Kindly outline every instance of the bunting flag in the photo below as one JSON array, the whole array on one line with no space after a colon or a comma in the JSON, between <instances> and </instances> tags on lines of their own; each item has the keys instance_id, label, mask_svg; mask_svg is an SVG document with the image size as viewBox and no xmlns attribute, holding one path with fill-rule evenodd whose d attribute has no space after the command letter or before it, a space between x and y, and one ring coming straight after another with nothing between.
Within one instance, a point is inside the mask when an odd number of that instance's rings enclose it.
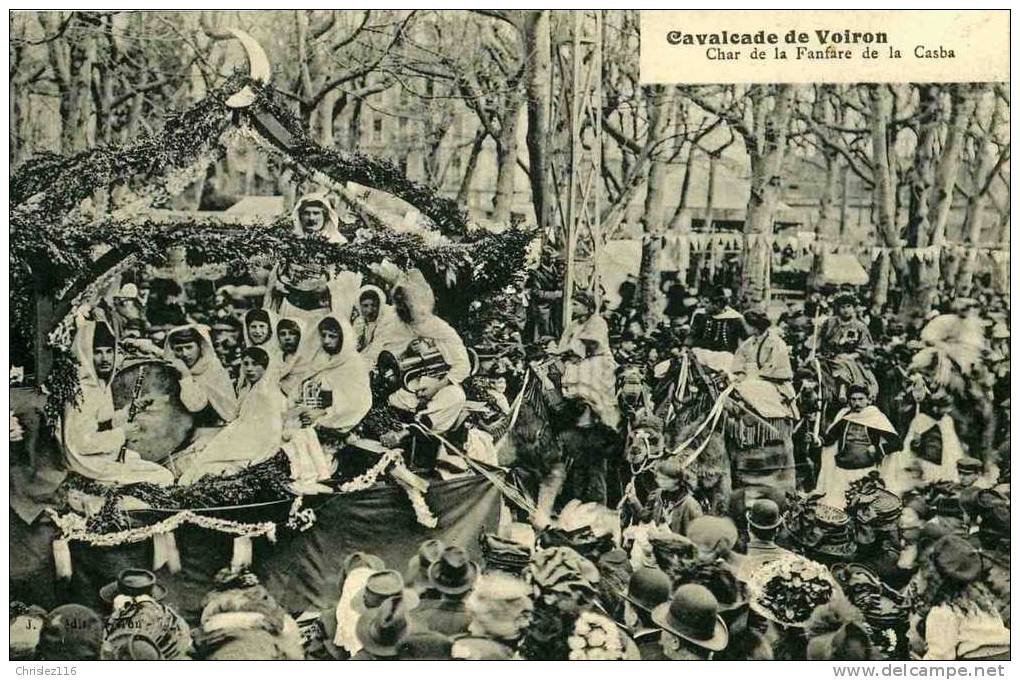
<instances>
[{"instance_id":1,"label":"bunting flag","mask_svg":"<svg viewBox=\"0 0 1020 680\"><path fill-rule=\"evenodd\" d=\"M882 254L887 256L897 249L886 245L849 243L823 238L804 238L795 234L745 234L738 232L703 233L699 232L670 232L663 237L663 263L666 269L684 269L688 266L691 253L731 251L742 251L746 248L757 249L764 245L770 250L777 246L782 250L790 248L800 255L812 254L817 256L832 253L856 254L868 258L874 263ZM991 267L992 262L1000 266L1009 261L1009 250L1000 246L975 245L948 242L924 247L910 247L903 245L897 248L910 260L932 264L946 254L959 258L966 257L974 251Z\"/></svg>"}]
</instances>

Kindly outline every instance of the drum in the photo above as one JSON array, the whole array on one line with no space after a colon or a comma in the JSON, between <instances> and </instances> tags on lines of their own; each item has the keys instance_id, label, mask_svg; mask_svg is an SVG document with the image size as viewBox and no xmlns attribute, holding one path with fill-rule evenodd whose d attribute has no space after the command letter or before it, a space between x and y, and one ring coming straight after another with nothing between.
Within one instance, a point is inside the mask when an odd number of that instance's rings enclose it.
<instances>
[{"instance_id":1,"label":"drum","mask_svg":"<svg viewBox=\"0 0 1020 680\"><path fill-rule=\"evenodd\" d=\"M144 360L126 363L116 375L111 386L115 408L119 410L135 401L136 405L151 398L152 403L136 411L132 420L134 427L128 428L127 447L139 453L145 461L160 462L189 439L193 429L193 416L180 401L178 373L165 363L153 360Z\"/></svg>"}]
</instances>

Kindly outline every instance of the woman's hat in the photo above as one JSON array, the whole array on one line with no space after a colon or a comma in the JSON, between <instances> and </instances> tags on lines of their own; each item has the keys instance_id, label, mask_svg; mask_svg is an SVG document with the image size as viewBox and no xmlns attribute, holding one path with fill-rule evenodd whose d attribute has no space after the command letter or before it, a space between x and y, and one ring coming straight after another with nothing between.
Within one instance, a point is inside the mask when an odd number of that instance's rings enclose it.
<instances>
[{"instance_id":1,"label":"woman's hat","mask_svg":"<svg viewBox=\"0 0 1020 680\"><path fill-rule=\"evenodd\" d=\"M778 504L771 500L766 498L760 498L754 502L746 514L747 522L752 526L759 529L766 530L774 529L780 525L782 521L780 510Z\"/></svg>"},{"instance_id":2,"label":"woman's hat","mask_svg":"<svg viewBox=\"0 0 1020 680\"><path fill-rule=\"evenodd\" d=\"M679 587L669 602L664 602L653 610L651 617L653 621L664 630L674 634L698 646L711 651L719 651L725 648L729 639L727 627L718 613L718 602L709 589L697 584L686 584Z\"/></svg>"},{"instance_id":3,"label":"woman's hat","mask_svg":"<svg viewBox=\"0 0 1020 680\"><path fill-rule=\"evenodd\" d=\"M938 572L944 577L964 584L973 582L981 575L983 568L981 554L970 542L956 535L947 535L937 541L932 547L934 564Z\"/></svg>"},{"instance_id":4,"label":"woman's hat","mask_svg":"<svg viewBox=\"0 0 1020 680\"><path fill-rule=\"evenodd\" d=\"M343 570L344 574L349 574L357 568L368 568L377 571L381 571L385 570L385 563L381 558L373 554L359 551L353 553L346 557L343 563Z\"/></svg>"},{"instance_id":5,"label":"woman's hat","mask_svg":"<svg viewBox=\"0 0 1020 680\"><path fill-rule=\"evenodd\" d=\"M670 599L671 583L667 574L659 569L643 567L634 571L630 578L627 591L623 597L633 605L646 613L650 613L656 608Z\"/></svg>"},{"instance_id":6,"label":"woman's hat","mask_svg":"<svg viewBox=\"0 0 1020 680\"><path fill-rule=\"evenodd\" d=\"M120 572L116 580L103 586L99 592L101 598L108 603L112 603L116 595L138 596L147 595L158 601L166 595L166 588L157 582L156 577L151 571L135 568L129 568Z\"/></svg>"},{"instance_id":7,"label":"woman's hat","mask_svg":"<svg viewBox=\"0 0 1020 680\"><path fill-rule=\"evenodd\" d=\"M375 656L390 657L397 656L397 646L413 632L406 616L405 604L402 599L394 597L387 599L377 608L359 618L356 628L356 634L364 649Z\"/></svg>"},{"instance_id":8,"label":"woman's hat","mask_svg":"<svg viewBox=\"0 0 1020 680\"><path fill-rule=\"evenodd\" d=\"M428 568L428 578L430 586L441 593L456 595L469 591L473 586L478 575L478 567L472 560L465 549L457 547L447 547L442 553L440 559Z\"/></svg>"}]
</instances>

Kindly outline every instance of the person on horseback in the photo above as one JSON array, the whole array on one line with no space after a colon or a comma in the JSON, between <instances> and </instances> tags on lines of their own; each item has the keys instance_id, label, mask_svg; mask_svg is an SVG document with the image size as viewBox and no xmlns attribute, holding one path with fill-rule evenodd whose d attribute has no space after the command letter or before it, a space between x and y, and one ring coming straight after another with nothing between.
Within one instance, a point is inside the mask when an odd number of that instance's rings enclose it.
<instances>
[{"instance_id":1,"label":"person on horseback","mask_svg":"<svg viewBox=\"0 0 1020 680\"><path fill-rule=\"evenodd\" d=\"M871 348L874 344L868 327L856 317L855 297L850 293L845 292L838 295L833 302L835 314L826 319L822 324L819 336L819 351L824 354L852 354Z\"/></svg>"},{"instance_id":2,"label":"person on horseback","mask_svg":"<svg viewBox=\"0 0 1020 680\"><path fill-rule=\"evenodd\" d=\"M719 352L735 352L738 346L747 336L743 316L732 308L732 291L724 288L713 288L708 291L706 309L694 312L691 318L691 328L687 340L688 346Z\"/></svg>"}]
</instances>

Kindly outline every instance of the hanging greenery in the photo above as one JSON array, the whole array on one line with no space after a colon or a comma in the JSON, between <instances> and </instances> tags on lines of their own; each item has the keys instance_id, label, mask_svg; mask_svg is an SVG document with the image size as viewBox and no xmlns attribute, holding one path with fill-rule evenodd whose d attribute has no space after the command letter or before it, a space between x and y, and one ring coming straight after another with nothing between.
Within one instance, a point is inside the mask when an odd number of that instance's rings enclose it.
<instances>
[{"instance_id":1,"label":"hanging greenery","mask_svg":"<svg viewBox=\"0 0 1020 680\"><path fill-rule=\"evenodd\" d=\"M12 325L25 340L35 336L32 293L58 298L67 314L50 337L56 356L47 380L51 409L58 409L77 394L77 365L70 353L69 316L81 301L83 284L91 282L93 296L110 266L131 256L138 265L163 265L171 249L184 249L188 265L228 264L242 271L250 262L286 259L364 272L385 261L422 270L441 300L450 289L471 300L489 300L493 305L468 308L458 321L470 341L484 332L518 291L531 234L516 227L499 233L468 229L465 213L451 200L404 176L392 163L360 154L322 148L311 141L295 116L277 100L273 91L238 75L189 110L169 117L163 129L122 147L100 147L69 157L45 155L22 164L11 176L10 246ZM341 247L315 237L295 237L288 218L265 224L222 224L222 220L199 217L175 219L172 223L143 211L183 191L225 153L226 145L238 135L250 137L310 174L328 179L334 186L354 182L390 193L416 207L438 232L401 233L377 223L347 235L351 242ZM257 91L256 103L243 110L230 109L224 101L246 83ZM112 211L102 215L90 204L97 191L119 189Z\"/></svg>"}]
</instances>

